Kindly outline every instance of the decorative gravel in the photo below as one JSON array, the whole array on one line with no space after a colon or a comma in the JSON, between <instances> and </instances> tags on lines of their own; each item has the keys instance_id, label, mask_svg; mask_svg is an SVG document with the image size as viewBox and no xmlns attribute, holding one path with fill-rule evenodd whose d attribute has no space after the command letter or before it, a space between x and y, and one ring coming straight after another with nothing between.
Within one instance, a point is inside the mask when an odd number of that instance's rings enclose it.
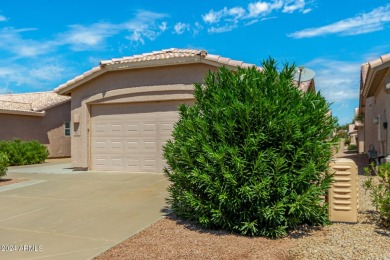
<instances>
[{"instance_id":1,"label":"decorative gravel","mask_svg":"<svg viewBox=\"0 0 390 260\"><path fill-rule=\"evenodd\" d=\"M142 231L110 249L94 259L233 259L369 259L390 259L390 230L376 224L378 216L370 202L369 194L362 188L362 184L367 177L359 175L359 211L357 224L334 223L324 228L303 226L291 233L286 238L275 240L263 238L252 238L235 235L220 231L210 231L201 229L187 222L178 220L170 216L164 218ZM340 156L353 159L359 165L359 174L363 174L362 169L366 162L366 155L345 155Z\"/></svg>"},{"instance_id":2,"label":"decorative gravel","mask_svg":"<svg viewBox=\"0 0 390 260\"><path fill-rule=\"evenodd\" d=\"M359 176L359 205L358 224L334 223L317 231L309 232L304 236L297 240L297 245L290 249L289 253L292 259L390 259L390 229L384 227L377 224L378 216L374 210L370 202L368 193L362 188L362 184L366 178L365 176Z\"/></svg>"}]
</instances>

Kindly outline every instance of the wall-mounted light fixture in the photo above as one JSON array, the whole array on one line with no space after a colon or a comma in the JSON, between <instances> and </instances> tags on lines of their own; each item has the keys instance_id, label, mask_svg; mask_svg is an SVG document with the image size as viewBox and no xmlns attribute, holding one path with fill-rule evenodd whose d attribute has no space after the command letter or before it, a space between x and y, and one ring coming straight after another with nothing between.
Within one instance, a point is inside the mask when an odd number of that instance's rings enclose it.
<instances>
[{"instance_id":1,"label":"wall-mounted light fixture","mask_svg":"<svg viewBox=\"0 0 390 260\"><path fill-rule=\"evenodd\" d=\"M379 124L379 116L377 116L373 118L373 123L375 124Z\"/></svg>"},{"instance_id":2,"label":"wall-mounted light fixture","mask_svg":"<svg viewBox=\"0 0 390 260\"><path fill-rule=\"evenodd\" d=\"M388 93L390 92L390 77L389 77L385 79L384 82L385 91Z\"/></svg>"},{"instance_id":3,"label":"wall-mounted light fixture","mask_svg":"<svg viewBox=\"0 0 390 260\"><path fill-rule=\"evenodd\" d=\"M73 114L73 122L76 123L80 123L80 115L76 113L77 114Z\"/></svg>"}]
</instances>

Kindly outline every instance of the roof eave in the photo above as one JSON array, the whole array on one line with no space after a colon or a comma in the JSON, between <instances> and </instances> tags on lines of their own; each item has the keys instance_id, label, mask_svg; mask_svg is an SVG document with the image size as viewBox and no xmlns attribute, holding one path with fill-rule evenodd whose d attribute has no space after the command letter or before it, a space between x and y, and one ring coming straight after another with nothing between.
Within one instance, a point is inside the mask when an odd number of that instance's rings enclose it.
<instances>
[{"instance_id":1,"label":"roof eave","mask_svg":"<svg viewBox=\"0 0 390 260\"><path fill-rule=\"evenodd\" d=\"M385 54L387 55L383 55L379 58L368 63L368 67L367 76L361 91L361 94L366 98L374 95L371 93L376 93L377 89L379 86L374 86L376 89L372 89L372 83L375 78L377 72L383 69L383 68L390 67L390 54Z\"/></svg>"},{"instance_id":2,"label":"roof eave","mask_svg":"<svg viewBox=\"0 0 390 260\"><path fill-rule=\"evenodd\" d=\"M33 116L41 117L45 116L46 112L44 111L24 111L12 110L0 109L0 114L9 114L16 115Z\"/></svg>"},{"instance_id":3,"label":"roof eave","mask_svg":"<svg viewBox=\"0 0 390 260\"><path fill-rule=\"evenodd\" d=\"M101 69L97 69L98 67L96 67L91 70L86 72L79 76L65 83L54 89L54 92L60 95L70 95L72 91L72 90L85 83L105 73L107 70L104 68L99 67Z\"/></svg>"},{"instance_id":4,"label":"roof eave","mask_svg":"<svg viewBox=\"0 0 390 260\"><path fill-rule=\"evenodd\" d=\"M104 64L100 65L108 71L115 71L131 69L138 69L164 66L179 65L188 64L199 63L201 59L198 55L194 57L180 57L163 60L149 60L141 62L126 62L122 63Z\"/></svg>"}]
</instances>

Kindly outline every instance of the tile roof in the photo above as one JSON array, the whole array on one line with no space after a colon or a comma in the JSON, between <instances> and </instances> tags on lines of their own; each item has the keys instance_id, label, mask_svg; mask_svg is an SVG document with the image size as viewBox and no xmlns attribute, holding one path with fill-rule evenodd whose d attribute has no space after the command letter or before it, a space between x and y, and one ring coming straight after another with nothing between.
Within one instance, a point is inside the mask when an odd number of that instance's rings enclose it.
<instances>
[{"instance_id":1,"label":"tile roof","mask_svg":"<svg viewBox=\"0 0 390 260\"><path fill-rule=\"evenodd\" d=\"M257 65L243 62L243 61L234 60L217 55L209 54L204 50L182 49L171 48L166 50L156 51L149 53L114 59L101 61L99 66L95 67L88 71L72 79L56 88L54 91L60 94L69 94L70 90L87 81L107 71L151 67L183 64L200 63L204 63L216 66L225 66L233 68L240 67L251 67Z\"/></svg>"},{"instance_id":2,"label":"tile roof","mask_svg":"<svg viewBox=\"0 0 390 260\"><path fill-rule=\"evenodd\" d=\"M366 98L374 96L376 92L385 78L387 74L390 69L390 53L383 55L376 59L368 62L361 65L360 85L359 108L359 112L364 115L365 113Z\"/></svg>"},{"instance_id":3,"label":"tile roof","mask_svg":"<svg viewBox=\"0 0 390 260\"><path fill-rule=\"evenodd\" d=\"M67 96L62 96L57 94L53 92L37 92L33 93L9 94L0 94L0 110L7 111L32 112L42 112L50 108L59 105L71 99Z\"/></svg>"}]
</instances>

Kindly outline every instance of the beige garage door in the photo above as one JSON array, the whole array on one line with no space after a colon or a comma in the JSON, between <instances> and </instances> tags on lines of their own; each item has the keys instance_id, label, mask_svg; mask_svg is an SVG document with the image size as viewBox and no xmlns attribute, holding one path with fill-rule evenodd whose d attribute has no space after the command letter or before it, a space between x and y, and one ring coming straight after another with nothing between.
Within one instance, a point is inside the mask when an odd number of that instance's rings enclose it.
<instances>
[{"instance_id":1,"label":"beige garage door","mask_svg":"<svg viewBox=\"0 0 390 260\"><path fill-rule=\"evenodd\" d=\"M122 170L134 172L162 172L165 165L163 158L163 146L170 137L174 124L178 118L177 106L179 102L156 102L129 104L97 105L91 106L91 168L94 170L112 170L110 171Z\"/></svg>"}]
</instances>

